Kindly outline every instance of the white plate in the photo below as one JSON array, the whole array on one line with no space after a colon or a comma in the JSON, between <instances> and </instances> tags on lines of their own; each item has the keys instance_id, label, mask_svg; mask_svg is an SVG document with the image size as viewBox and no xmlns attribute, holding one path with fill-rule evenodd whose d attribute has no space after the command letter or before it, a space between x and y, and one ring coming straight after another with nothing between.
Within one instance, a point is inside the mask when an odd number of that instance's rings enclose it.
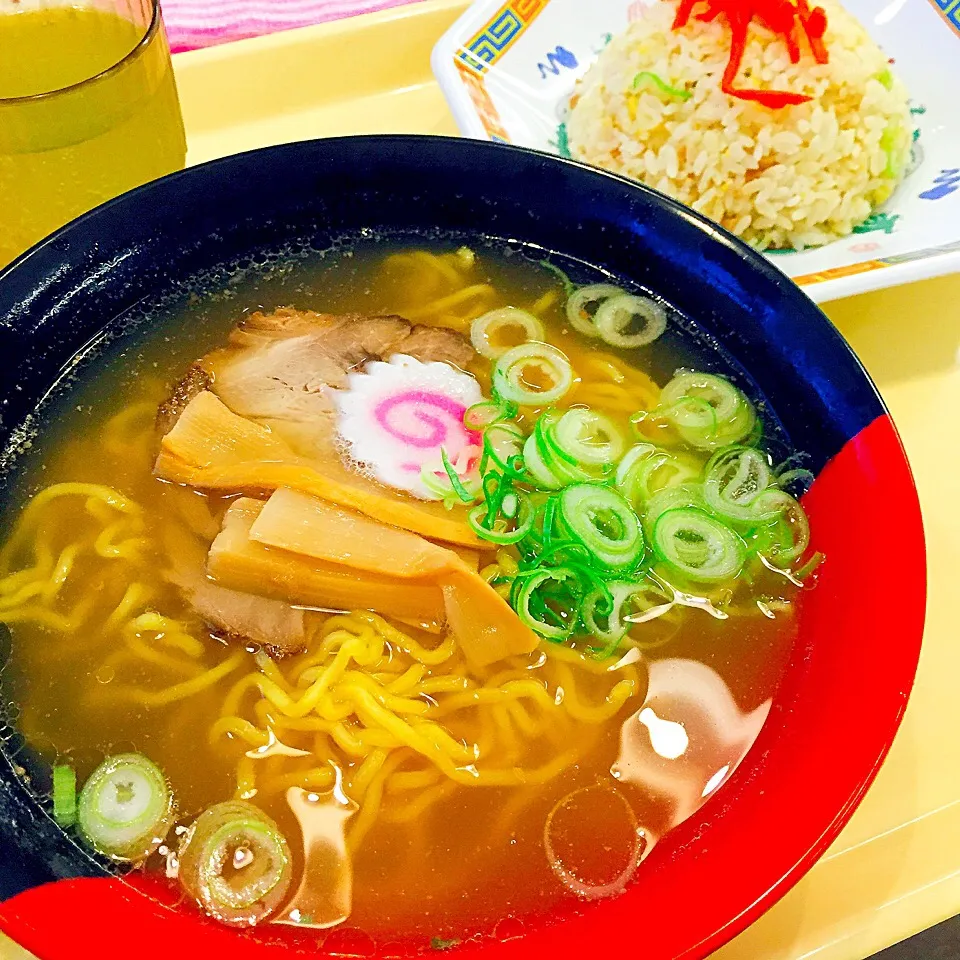
<instances>
[{"instance_id":1,"label":"white plate","mask_svg":"<svg viewBox=\"0 0 960 960\"><path fill-rule=\"evenodd\" d=\"M818 302L960 270L960 0L845 0L845 6L856 15L891 58L910 92L917 132L914 168L885 207L853 235L816 249L770 255L771 260L799 283ZM462 133L471 137L504 141L562 154L564 112L575 83L596 58L611 34L621 31L644 4L654 0L477 0L441 39L433 50L432 66Z\"/></svg>"}]
</instances>

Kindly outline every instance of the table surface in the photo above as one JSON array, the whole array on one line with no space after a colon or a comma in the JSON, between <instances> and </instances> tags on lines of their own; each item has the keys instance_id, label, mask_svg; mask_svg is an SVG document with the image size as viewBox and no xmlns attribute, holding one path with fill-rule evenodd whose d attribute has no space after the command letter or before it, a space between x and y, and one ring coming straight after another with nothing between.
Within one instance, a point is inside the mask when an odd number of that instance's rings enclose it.
<instances>
[{"instance_id":1,"label":"table surface","mask_svg":"<svg viewBox=\"0 0 960 960\"><path fill-rule=\"evenodd\" d=\"M952 601L954 573L960 569L960 472L957 468L955 412L960 406L960 275L834 301L825 308L878 384L900 430L916 476L927 531L929 562L928 622L914 694L888 760L856 814L826 854L786 897L714 958L720 960L858 960L960 911L960 853L949 840L960 835L960 704L956 689L960 658ZM175 61L193 163L265 143L359 132L455 133L454 127L428 69L431 44L462 7L461 0L430 0L398 11L182 55ZM952 960L960 951L944 952L943 943L925 940L902 959ZM1 960L19 960L27 955L0 942ZM926 936L953 939L957 925L946 925ZM890 616L897 617L895 580L890 590ZM405 30L402 57L397 54L398 29Z\"/></svg>"}]
</instances>

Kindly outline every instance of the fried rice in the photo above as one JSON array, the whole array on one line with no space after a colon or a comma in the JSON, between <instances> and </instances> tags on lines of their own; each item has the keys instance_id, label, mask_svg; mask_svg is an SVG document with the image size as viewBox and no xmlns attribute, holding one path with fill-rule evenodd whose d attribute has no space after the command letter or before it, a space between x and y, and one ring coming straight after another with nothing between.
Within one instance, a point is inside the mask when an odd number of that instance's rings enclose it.
<instances>
[{"instance_id":1,"label":"fried rice","mask_svg":"<svg viewBox=\"0 0 960 960\"><path fill-rule=\"evenodd\" d=\"M829 19L824 39L830 61L820 65L805 49L798 63L791 63L784 39L756 23L752 25L737 84L809 94L812 100L775 109L721 92L721 78L730 56L730 31L724 22L692 20L683 28L672 30L676 7L668 0L658 0L610 42L577 87L566 127L573 157L639 180L706 215L756 248L803 249L848 235L890 197L906 171L911 149L912 127L907 92L884 54L859 22L832 0L819 0Z\"/></svg>"}]
</instances>

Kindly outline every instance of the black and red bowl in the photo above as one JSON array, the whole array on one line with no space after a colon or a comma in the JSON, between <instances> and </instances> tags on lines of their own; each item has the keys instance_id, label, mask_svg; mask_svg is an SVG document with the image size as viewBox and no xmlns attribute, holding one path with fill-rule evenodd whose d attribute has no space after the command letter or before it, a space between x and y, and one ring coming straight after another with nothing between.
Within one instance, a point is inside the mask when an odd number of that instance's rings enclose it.
<instances>
[{"instance_id":1,"label":"black and red bowl","mask_svg":"<svg viewBox=\"0 0 960 960\"><path fill-rule=\"evenodd\" d=\"M858 805L889 749L905 708L919 653L925 606L925 553L917 493L897 433L873 384L839 333L797 287L755 253L700 216L634 183L566 160L493 144L437 138L362 137L298 143L235 156L167 177L100 207L39 244L0 276L0 443L6 444L81 347L143 303L161 297L201 272L283 244L323 247L342 235L482 236L556 252L654 289L699 325L748 375L794 447L808 453L816 479L804 502L828 563L802 608L799 640L760 737L728 783L701 810L661 841L626 894L570 914L525 922L514 939L494 938L456 950L501 960L592 956L596 952L658 960L703 957L749 924L788 890L825 850ZM238 935L152 895L143 882L113 877L61 832L18 774L7 749L0 763L1 928L45 960L75 960L119 948L145 960L195 956L245 958L376 953L376 946L361 942L320 945L317 935L268 932ZM892 601L885 570L896 577L896 602Z\"/></svg>"}]
</instances>

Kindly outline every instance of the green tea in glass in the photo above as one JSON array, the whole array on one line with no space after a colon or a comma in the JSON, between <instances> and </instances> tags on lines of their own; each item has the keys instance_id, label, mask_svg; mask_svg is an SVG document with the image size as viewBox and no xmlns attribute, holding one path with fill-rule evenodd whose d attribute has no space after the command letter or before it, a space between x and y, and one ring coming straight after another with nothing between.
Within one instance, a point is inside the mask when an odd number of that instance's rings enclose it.
<instances>
[{"instance_id":1,"label":"green tea in glass","mask_svg":"<svg viewBox=\"0 0 960 960\"><path fill-rule=\"evenodd\" d=\"M169 52L157 0L78 0L74 4L55 0L0 0L0 267L63 224L100 203L145 182L184 166L186 145Z\"/></svg>"}]
</instances>

